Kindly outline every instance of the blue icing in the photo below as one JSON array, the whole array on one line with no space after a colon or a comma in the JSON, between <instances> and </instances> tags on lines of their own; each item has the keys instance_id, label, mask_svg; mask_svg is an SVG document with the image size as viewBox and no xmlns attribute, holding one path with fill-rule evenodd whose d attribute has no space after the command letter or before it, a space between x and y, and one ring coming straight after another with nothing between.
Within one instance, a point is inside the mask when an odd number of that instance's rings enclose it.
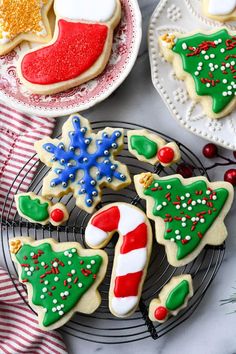
<instances>
[{"instance_id":1,"label":"blue icing","mask_svg":"<svg viewBox=\"0 0 236 354\"><path fill-rule=\"evenodd\" d=\"M51 143L44 144L43 148L52 155L52 161L59 161L61 167L54 170L58 177L51 181L51 188L61 184L65 190L69 185L70 183L75 182L80 186L79 195L85 195L85 202L88 207L92 206L94 198L98 195L97 183L103 179L105 179L110 184L115 178L121 181L126 181L126 176L119 172L118 165L113 163L109 158L114 156L112 150L116 150L119 146L117 140L121 137L122 133L118 130L114 131L110 137L107 133L103 133L101 139L95 139L97 150L92 154L87 151L89 146L93 140L91 137L86 137L87 129L86 127L81 127L80 117L73 117L73 123L74 131L69 132L70 144L67 150L61 141L57 146ZM76 173L81 170L83 171L83 178L77 181L76 180ZM94 167L96 168L96 178L93 178L90 174L90 169Z\"/></svg>"}]
</instances>

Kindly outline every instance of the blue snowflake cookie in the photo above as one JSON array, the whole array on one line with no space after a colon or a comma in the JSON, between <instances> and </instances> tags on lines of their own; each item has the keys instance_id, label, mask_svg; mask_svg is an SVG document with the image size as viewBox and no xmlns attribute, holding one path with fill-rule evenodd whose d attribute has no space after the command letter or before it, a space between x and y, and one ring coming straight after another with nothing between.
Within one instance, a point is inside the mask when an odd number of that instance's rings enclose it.
<instances>
[{"instance_id":1,"label":"blue snowflake cookie","mask_svg":"<svg viewBox=\"0 0 236 354\"><path fill-rule=\"evenodd\" d=\"M97 204L101 201L102 193L101 188L106 186L114 190L119 190L129 185L131 181L127 167L119 162L115 160L115 156L123 149L123 129L118 129L106 128L96 134L93 133L88 120L77 114L71 116L64 125L62 129L62 139L55 139L45 138L35 143L35 148L41 161L51 169L44 179L42 194L46 197L54 197L59 198L71 192L72 192L76 200L76 205L89 213L92 213Z\"/></svg>"}]
</instances>

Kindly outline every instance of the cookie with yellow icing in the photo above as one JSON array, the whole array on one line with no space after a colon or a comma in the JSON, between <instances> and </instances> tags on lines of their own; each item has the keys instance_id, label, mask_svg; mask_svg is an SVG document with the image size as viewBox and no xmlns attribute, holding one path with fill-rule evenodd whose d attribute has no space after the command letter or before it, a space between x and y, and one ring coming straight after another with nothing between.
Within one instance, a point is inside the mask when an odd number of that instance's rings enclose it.
<instances>
[{"instance_id":1,"label":"cookie with yellow icing","mask_svg":"<svg viewBox=\"0 0 236 354\"><path fill-rule=\"evenodd\" d=\"M46 43L51 39L51 31L48 19L48 13L54 0L2 0L0 3L0 55L6 54L12 50L23 41Z\"/></svg>"}]
</instances>

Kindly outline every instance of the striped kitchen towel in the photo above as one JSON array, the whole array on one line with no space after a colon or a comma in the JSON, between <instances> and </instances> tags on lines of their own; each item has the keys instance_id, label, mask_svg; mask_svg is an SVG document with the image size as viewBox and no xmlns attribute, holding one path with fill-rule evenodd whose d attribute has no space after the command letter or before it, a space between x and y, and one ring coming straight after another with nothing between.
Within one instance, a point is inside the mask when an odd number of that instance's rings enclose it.
<instances>
[{"instance_id":1,"label":"striped kitchen towel","mask_svg":"<svg viewBox=\"0 0 236 354\"><path fill-rule=\"evenodd\" d=\"M12 279L4 269L0 268L0 353L3 354L60 354L68 354L64 343L60 334L55 331L45 332L38 328L38 322L35 314L30 309L23 299L27 300L27 296L22 286L16 278ZM15 287L13 281L14 279Z\"/></svg>"},{"instance_id":2,"label":"striped kitchen towel","mask_svg":"<svg viewBox=\"0 0 236 354\"><path fill-rule=\"evenodd\" d=\"M55 119L52 119L26 115L15 110L0 103L0 215L2 214L4 218L10 219L15 216L16 211L14 203L14 194L28 191L36 170L38 163L38 159L35 153L34 146L34 142L41 139L45 136L51 135L55 125Z\"/></svg>"}]
</instances>

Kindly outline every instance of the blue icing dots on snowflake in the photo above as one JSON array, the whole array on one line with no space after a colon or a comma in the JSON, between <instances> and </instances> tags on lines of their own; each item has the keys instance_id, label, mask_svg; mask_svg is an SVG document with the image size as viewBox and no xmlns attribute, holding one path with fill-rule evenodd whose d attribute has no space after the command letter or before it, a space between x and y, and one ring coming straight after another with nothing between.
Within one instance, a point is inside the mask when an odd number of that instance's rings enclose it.
<instances>
[{"instance_id":1,"label":"blue icing dots on snowflake","mask_svg":"<svg viewBox=\"0 0 236 354\"><path fill-rule=\"evenodd\" d=\"M112 183L114 179L120 180L122 182L126 181L127 177L123 174L119 172L118 165L111 161L113 157L114 151L118 149L119 145L116 141L123 135L119 130L115 130L110 136L105 132L103 133L101 138L95 140L96 146L96 151L93 153L88 152L88 148L93 141L91 137L86 137L87 128L81 126L81 122L79 117L73 116L72 120L74 130L69 132L70 143L68 148L66 148L62 141L57 145L50 143L43 144L43 148L52 155L51 160L54 162L58 162L61 166L60 168L56 168L54 171L58 177L54 179L50 182L51 187L55 187L61 185L63 189L67 189L73 181L80 187L78 193L85 196L85 202L88 207L93 205L94 198L98 196L99 193L98 188L99 181L103 182ZM77 174L79 171L83 171L83 177L77 181ZM96 177L91 176L91 169L95 169Z\"/></svg>"}]
</instances>

